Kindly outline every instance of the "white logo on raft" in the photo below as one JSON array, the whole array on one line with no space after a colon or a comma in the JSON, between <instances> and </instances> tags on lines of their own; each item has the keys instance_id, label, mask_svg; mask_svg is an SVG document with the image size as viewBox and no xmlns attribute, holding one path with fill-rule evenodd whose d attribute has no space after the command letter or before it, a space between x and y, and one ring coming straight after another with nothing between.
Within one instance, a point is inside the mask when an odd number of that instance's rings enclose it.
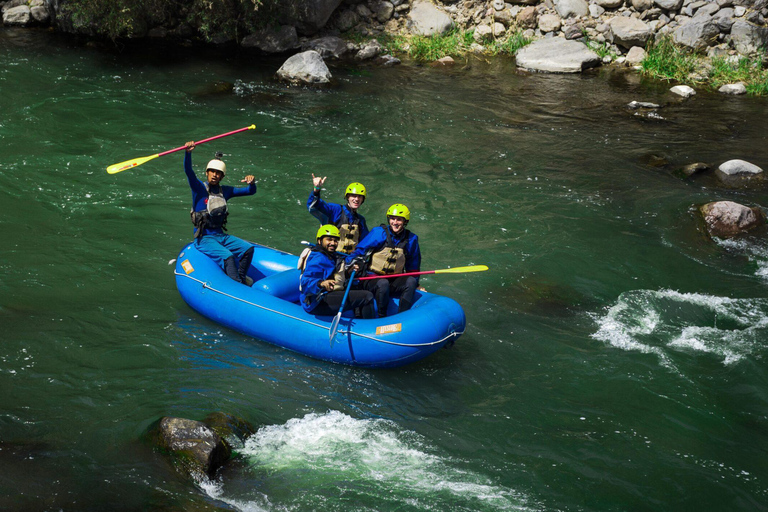
<instances>
[{"instance_id":1,"label":"white logo on raft","mask_svg":"<svg viewBox=\"0 0 768 512\"><path fill-rule=\"evenodd\" d=\"M376 332L377 335L393 333L400 332L402 329L402 323L397 323L399 324L394 324L382 326L377 327Z\"/></svg>"},{"instance_id":2,"label":"white logo on raft","mask_svg":"<svg viewBox=\"0 0 768 512\"><path fill-rule=\"evenodd\" d=\"M193 272L195 270L194 269L189 261L190 260L184 260L181 264L184 270L187 275Z\"/></svg>"}]
</instances>

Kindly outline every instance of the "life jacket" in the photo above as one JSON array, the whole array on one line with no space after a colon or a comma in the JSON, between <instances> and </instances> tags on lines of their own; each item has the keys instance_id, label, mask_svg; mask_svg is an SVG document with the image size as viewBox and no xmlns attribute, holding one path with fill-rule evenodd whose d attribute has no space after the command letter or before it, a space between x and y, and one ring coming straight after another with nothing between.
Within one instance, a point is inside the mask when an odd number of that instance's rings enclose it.
<instances>
[{"instance_id":1,"label":"life jacket","mask_svg":"<svg viewBox=\"0 0 768 512\"><path fill-rule=\"evenodd\" d=\"M346 273L345 275L346 266L344 258L337 256L335 258L335 268L332 277L334 281L334 288L330 291L335 291L344 290L346 285ZM326 255L330 254L319 246L316 246L311 248L305 248L299 257L297 267L303 275L309 255L313 252L320 252ZM300 292L302 287L300 283Z\"/></svg>"},{"instance_id":2,"label":"life jacket","mask_svg":"<svg viewBox=\"0 0 768 512\"><path fill-rule=\"evenodd\" d=\"M208 198L205 210L194 211L190 211L192 223L197 230L195 236L198 238L202 237L205 229L210 229L215 230L219 229L226 230L226 225L228 214L228 208L226 199L224 197L221 185L217 186L218 191L214 192L209 188L209 183L205 182L205 187L208 193Z\"/></svg>"},{"instance_id":3,"label":"life jacket","mask_svg":"<svg viewBox=\"0 0 768 512\"><path fill-rule=\"evenodd\" d=\"M404 230L402 239L396 243L394 241L387 225L383 224L380 226L385 230L386 236L386 242L380 250L372 255L371 261L369 269L373 272L379 275L396 274L403 273L405 269L406 259L405 249L407 245L410 235L409 230Z\"/></svg>"},{"instance_id":4,"label":"life jacket","mask_svg":"<svg viewBox=\"0 0 768 512\"><path fill-rule=\"evenodd\" d=\"M361 230L359 217L355 216L354 220L350 222L350 220L346 213L346 208L342 208L340 217L336 225L339 229L340 235L340 242L336 252L348 254L352 253L359 242Z\"/></svg>"}]
</instances>

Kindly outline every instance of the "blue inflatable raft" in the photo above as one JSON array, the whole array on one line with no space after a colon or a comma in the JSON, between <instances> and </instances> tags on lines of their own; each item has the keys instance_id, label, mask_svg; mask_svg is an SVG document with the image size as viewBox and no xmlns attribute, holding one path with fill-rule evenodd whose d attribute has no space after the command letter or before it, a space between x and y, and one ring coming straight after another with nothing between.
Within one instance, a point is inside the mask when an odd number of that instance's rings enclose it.
<instances>
[{"instance_id":1,"label":"blue inflatable raft","mask_svg":"<svg viewBox=\"0 0 768 512\"><path fill-rule=\"evenodd\" d=\"M185 302L199 313L220 324L245 334L314 358L363 367L396 367L417 361L444 347L450 347L465 330L465 315L460 305L450 298L417 291L413 307L408 311L397 314L397 299L390 301L388 316L376 319L357 319L345 311L333 340L329 339L332 317L308 314L299 304L299 272L296 268L298 256L255 244L252 264L248 274L255 282L251 288L232 280L209 258L189 244L181 251L176 262L175 272L177 288Z\"/></svg>"}]
</instances>

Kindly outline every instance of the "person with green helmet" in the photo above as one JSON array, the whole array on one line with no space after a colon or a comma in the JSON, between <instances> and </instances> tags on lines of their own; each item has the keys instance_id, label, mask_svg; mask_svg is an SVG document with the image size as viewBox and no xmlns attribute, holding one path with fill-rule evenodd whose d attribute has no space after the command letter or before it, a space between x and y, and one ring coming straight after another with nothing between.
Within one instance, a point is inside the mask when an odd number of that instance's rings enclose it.
<instances>
[{"instance_id":1,"label":"person with green helmet","mask_svg":"<svg viewBox=\"0 0 768 512\"><path fill-rule=\"evenodd\" d=\"M398 203L391 206L386 213L387 223L372 229L368 235L358 243L356 249L345 258L349 267L368 265L368 270L383 277L382 278L362 281L361 288L373 292L377 305L379 317L386 316L390 296L400 296L398 312L407 311L413 305L415 292L419 286L418 276L404 276L388 279L386 275L420 271L421 257L418 236L406 229L410 219L410 211L407 206ZM369 263L366 259L368 254L372 255Z\"/></svg>"},{"instance_id":2,"label":"person with green helmet","mask_svg":"<svg viewBox=\"0 0 768 512\"><path fill-rule=\"evenodd\" d=\"M236 187L220 185L226 173L226 165L221 159L220 153L206 165L206 181L199 180L193 170L191 153L195 147L195 141L185 143L184 168L192 194L191 220L194 226L194 243L197 248L216 262L232 280L246 284L246 277L253 255L254 249L253 245L237 237L225 233L228 214L228 200L234 197L246 196L255 194L257 189L254 175L247 175L241 182L247 186Z\"/></svg>"},{"instance_id":3,"label":"person with green helmet","mask_svg":"<svg viewBox=\"0 0 768 512\"><path fill-rule=\"evenodd\" d=\"M349 254L354 250L357 243L368 235L369 231L364 217L357 212L365 200L366 196L366 189L361 183L355 182L349 184L345 192L346 204L342 205L323 201L320 196L322 187L327 177L317 177L312 173L313 183L313 189L308 198L307 205L309 212L319 220L321 224L333 224L339 229L341 238L339 246L337 250L342 253Z\"/></svg>"},{"instance_id":4,"label":"person with green helmet","mask_svg":"<svg viewBox=\"0 0 768 512\"><path fill-rule=\"evenodd\" d=\"M304 310L317 316L333 316L339 313L345 290L347 277L344 256L336 252L340 239L340 233L337 227L329 223L320 227L316 236L317 243L311 250L304 260L300 262L301 275L300 280L300 301ZM350 290L347 301L344 305L344 310L357 309L361 318L374 318L373 295L370 291L360 290Z\"/></svg>"}]
</instances>

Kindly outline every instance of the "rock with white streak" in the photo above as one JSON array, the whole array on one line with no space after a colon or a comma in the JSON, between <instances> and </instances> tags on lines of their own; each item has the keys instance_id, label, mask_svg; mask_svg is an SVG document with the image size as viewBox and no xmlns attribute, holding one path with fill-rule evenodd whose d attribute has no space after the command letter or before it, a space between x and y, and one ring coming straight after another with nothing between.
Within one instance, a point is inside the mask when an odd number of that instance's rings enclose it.
<instances>
[{"instance_id":1,"label":"rock with white streak","mask_svg":"<svg viewBox=\"0 0 768 512\"><path fill-rule=\"evenodd\" d=\"M704 219L708 232L712 237L725 238L729 238L746 232L764 224L765 224L765 217L762 211L758 208L752 208L730 201L718 201L705 204L699 209Z\"/></svg>"}]
</instances>

